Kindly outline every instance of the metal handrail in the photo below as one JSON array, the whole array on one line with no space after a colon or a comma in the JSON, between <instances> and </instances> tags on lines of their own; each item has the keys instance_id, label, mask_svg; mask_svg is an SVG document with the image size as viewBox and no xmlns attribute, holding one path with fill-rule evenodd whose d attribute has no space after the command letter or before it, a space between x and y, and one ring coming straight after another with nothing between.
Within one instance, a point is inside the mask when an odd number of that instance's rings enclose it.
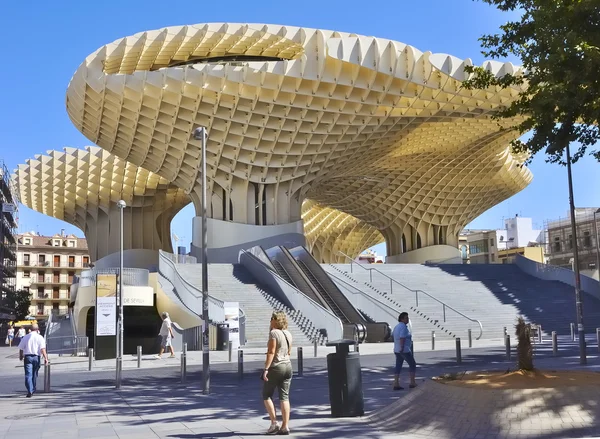
<instances>
[{"instance_id":1,"label":"metal handrail","mask_svg":"<svg viewBox=\"0 0 600 439\"><path fill-rule=\"evenodd\" d=\"M478 324L480 331L480 333L476 340L480 339L483 333L483 324L477 319L471 318L428 293L419 289L412 289L406 286L375 268L366 268L361 264L357 263L354 259L339 250L337 253L351 261L350 265L351 273L353 264L357 265L364 270L369 271L370 277L370 281L372 284L372 269L390 280L390 292L393 293L393 283L395 283L407 290L415 293L416 306L418 307L418 294L420 293L424 294L435 301L441 304L443 308L443 315L444 323L446 320L446 307L470 321Z\"/></svg>"}]
</instances>

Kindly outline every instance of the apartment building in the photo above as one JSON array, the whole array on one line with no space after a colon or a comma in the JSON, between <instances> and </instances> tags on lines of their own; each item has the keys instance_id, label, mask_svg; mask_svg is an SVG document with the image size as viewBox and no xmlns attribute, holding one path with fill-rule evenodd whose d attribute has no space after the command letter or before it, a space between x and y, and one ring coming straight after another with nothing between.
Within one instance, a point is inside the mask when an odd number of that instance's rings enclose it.
<instances>
[{"instance_id":1,"label":"apartment building","mask_svg":"<svg viewBox=\"0 0 600 439\"><path fill-rule=\"evenodd\" d=\"M600 228L600 208L595 207L591 208L575 208L575 217L579 262L579 267L582 273L592 277L598 278L598 262L600 247L597 240L597 235ZM549 258L549 264L571 269L573 266L573 261L574 255L572 229L570 215L547 223L548 239L547 249Z\"/></svg>"},{"instance_id":2,"label":"apartment building","mask_svg":"<svg viewBox=\"0 0 600 439\"><path fill-rule=\"evenodd\" d=\"M61 314L67 313L70 300L69 291L75 277L80 275L81 271L88 268L90 264L90 259L86 240L72 235L65 235L64 230L53 236L41 236L33 232L17 235L18 248L17 253L17 269L16 278L17 288L30 292L31 296L30 314L40 319L46 318L51 312Z\"/></svg>"}]
</instances>

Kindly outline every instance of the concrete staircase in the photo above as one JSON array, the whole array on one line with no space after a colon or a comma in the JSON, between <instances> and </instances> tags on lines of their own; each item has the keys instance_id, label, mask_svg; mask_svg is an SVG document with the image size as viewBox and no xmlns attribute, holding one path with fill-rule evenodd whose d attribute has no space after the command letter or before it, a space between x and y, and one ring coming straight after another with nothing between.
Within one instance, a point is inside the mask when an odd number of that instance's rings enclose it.
<instances>
[{"instance_id":1,"label":"concrete staircase","mask_svg":"<svg viewBox=\"0 0 600 439\"><path fill-rule=\"evenodd\" d=\"M243 266L236 264L209 264L208 268L209 276L209 294L216 299L224 301L238 302L246 315L246 346L253 347L266 346L269 328L270 318L274 310L283 311L288 315L289 330L292 335L293 345L298 346L312 344L316 337L321 345L323 340L315 326L298 311L290 309L268 293L256 285L252 276ZM202 275L201 264L177 264L177 269L183 278L192 285L200 289L202 285Z\"/></svg>"},{"instance_id":2,"label":"concrete staircase","mask_svg":"<svg viewBox=\"0 0 600 439\"><path fill-rule=\"evenodd\" d=\"M345 272L352 278L397 301L404 306L438 321L464 340L468 329L472 329L474 338L478 333L477 326L446 309L446 322L443 324L443 313L441 305L420 293L417 307L414 290L423 290L472 318L480 320L483 325L483 339L498 339L503 337L503 328L507 327L508 333L514 338L514 325L518 316L522 315L529 322L541 324L546 335L555 330L560 334L570 333L570 323L575 321L575 304L573 288L560 282L546 281L525 274L515 265L478 264L466 265L445 265L429 266L413 264L379 264L375 268L404 285L406 289L394 283L392 292L389 279L375 272L371 282L368 271L355 266L350 273L350 264L335 264L336 270ZM600 300L584 293L584 313L585 325L588 332L600 326Z\"/></svg>"},{"instance_id":3,"label":"concrete staircase","mask_svg":"<svg viewBox=\"0 0 600 439\"><path fill-rule=\"evenodd\" d=\"M411 320L411 327L414 341L427 341L431 340L431 334L434 330L436 334L436 340L450 340L456 337L454 333L439 322L420 311L416 311L413 307L400 303L397 299L386 292L378 289L367 283L362 282L356 279L352 273L345 271L346 266L342 265L321 264L325 271L335 276L343 276L348 281L352 282L354 286L367 294L377 298L397 310L398 314L402 312L408 312ZM354 271L360 271L360 268L354 266ZM391 325L392 329L395 325Z\"/></svg>"}]
</instances>

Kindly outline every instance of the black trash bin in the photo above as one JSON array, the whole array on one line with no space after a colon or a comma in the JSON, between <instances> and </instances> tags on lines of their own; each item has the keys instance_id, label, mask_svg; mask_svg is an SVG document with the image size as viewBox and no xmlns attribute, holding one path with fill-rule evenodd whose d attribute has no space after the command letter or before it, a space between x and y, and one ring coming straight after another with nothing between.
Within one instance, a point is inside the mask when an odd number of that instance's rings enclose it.
<instances>
[{"instance_id":1,"label":"black trash bin","mask_svg":"<svg viewBox=\"0 0 600 439\"><path fill-rule=\"evenodd\" d=\"M336 352L327 355L327 361L331 415L333 417L354 417L364 415L364 404L361 373L360 356L359 352L350 352L350 347L355 345L355 340L339 340L328 342L325 346L336 346Z\"/></svg>"},{"instance_id":2,"label":"black trash bin","mask_svg":"<svg viewBox=\"0 0 600 439\"><path fill-rule=\"evenodd\" d=\"M219 323L215 326L217 326L217 340L216 351L224 351L228 350L229 338L229 323Z\"/></svg>"}]
</instances>

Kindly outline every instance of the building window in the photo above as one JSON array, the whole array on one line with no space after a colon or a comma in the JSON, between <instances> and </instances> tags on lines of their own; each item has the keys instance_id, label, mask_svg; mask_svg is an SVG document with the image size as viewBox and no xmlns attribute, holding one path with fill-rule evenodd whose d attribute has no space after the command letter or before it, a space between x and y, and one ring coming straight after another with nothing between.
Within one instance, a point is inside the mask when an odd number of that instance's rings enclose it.
<instances>
[{"instance_id":1,"label":"building window","mask_svg":"<svg viewBox=\"0 0 600 439\"><path fill-rule=\"evenodd\" d=\"M28 295L30 291L30 287L29 286L25 286L21 289L23 289L23 291L27 293Z\"/></svg>"},{"instance_id":2,"label":"building window","mask_svg":"<svg viewBox=\"0 0 600 439\"><path fill-rule=\"evenodd\" d=\"M490 247L494 247L494 239L490 239Z\"/></svg>"},{"instance_id":3,"label":"building window","mask_svg":"<svg viewBox=\"0 0 600 439\"><path fill-rule=\"evenodd\" d=\"M53 299L59 299L60 297L60 291L58 287L54 287L53 289L52 296Z\"/></svg>"},{"instance_id":4,"label":"building window","mask_svg":"<svg viewBox=\"0 0 600 439\"><path fill-rule=\"evenodd\" d=\"M37 314L39 315L43 315L44 313L44 304L42 303L38 303L37 306Z\"/></svg>"},{"instance_id":5,"label":"building window","mask_svg":"<svg viewBox=\"0 0 600 439\"><path fill-rule=\"evenodd\" d=\"M38 262L40 266L44 266L47 265L45 255L43 254L39 254L38 257Z\"/></svg>"},{"instance_id":6,"label":"building window","mask_svg":"<svg viewBox=\"0 0 600 439\"><path fill-rule=\"evenodd\" d=\"M29 266L30 264L30 254L24 254L23 256L23 260L24 266Z\"/></svg>"},{"instance_id":7,"label":"building window","mask_svg":"<svg viewBox=\"0 0 600 439\"><path fill-rule=\"evenodd\" d=\"M585 231L584 234L584 247L586 247L588 248L592 246L592 242L590 233L589 231Z\"/></svg>"},{"instance_id":8,"label":"building window","mask_svg":"<svg viewBox=\"0 0 600 439\"><path fill-rule=\"evenodd\" d=\"M45 297L44 288L42 287L38 287L37 292L37 298L40 299L46 298Z\"/></svg>"},{"instance_id":9,"label":"building window","mask_svg":"<svg viewBox=\"0 0 600 439\"><path fill-rule=\"evenodd\" d=\"M68 243L68 247L75 248L76 246L76 242L73 240L69 240Z\"/></svg>"},{"instance_id":10,"label":"building window","mask_svg":"<svg viewBox=\"0 0 600 439\"><path fill-rule=\"evenodd\" d=\"M31 245L31 238L24 238L23 243L25 245Z\"/></svg>"},{"instance_id":11,"label":"building window","mask_svg":"<svg viewBox=\"0 0 600 439\"><path fill-rule=\"evenodd\" d=\"M24 271L23 273L23 277L26 278L30 278L31 276L31 272L29 271Z\"/></svg>"},{"instance_id":12,"label":"building window","mask_svg":"<svg viewBox=\"0 0 600 439\"><path fill-rule=\"evenodd\" d=\"M554 251L556 252L560 252L561 250L560 238L559 237L555 237L554 240Z\"/></svg>"},{"instance_id":13,"label":"building window","mask_svg":"<svg viewBox=\"0 0 600 439\"><path fill-rule=\"evenodd\" d=\"M493 254L491 254L491 261L494 262L495 262L495 255Z\"/></svg>"},{"instance_id":14,"label":"building window","mask_svg":"<svg viewBox=\"0 0 600 439\"><path fill-rule=\"evenodd\" d=\"M89 256L83 256L83 267L89 267Z\"/></svg>"},{"instance_id":15,"label":"building window","mask_svg":"<svg viewBox=\"0 0 600 439\"><path fill-rule=\"evenodd\" d=\"M568 238L568 249L571 250L573 249L573 242L572 235L569 235Z\"/></svg>"},{"instance_id":16,"label":"building window","mask_svg":"<svg viewBox=\"0 0 600 439\"><path fill-rule=\"evenodd\" d=\"M73 284L74 280L75 272L70 271L69 273L68 271L68 282L69 284Z\"/></svg>"},{"instance_id":17,"label":"building window","mask_svg":"<svg viewBox=\"0 0 600 439\"><path fill-rule=\"evenodd\" d=\"M61 240L53 240L53 246L55 246L60 247L61 245Z\"/></svg>"},{"instance_id":18,"label":"building window","mask_svg":"<svg viewBox=\"0 0 600 439\"><path fill-rule=\"evenodd\" d=\"M75 267L75 256L69 256L68 259L68 266L71 268Z\"/></svg>"}]
</instances>

